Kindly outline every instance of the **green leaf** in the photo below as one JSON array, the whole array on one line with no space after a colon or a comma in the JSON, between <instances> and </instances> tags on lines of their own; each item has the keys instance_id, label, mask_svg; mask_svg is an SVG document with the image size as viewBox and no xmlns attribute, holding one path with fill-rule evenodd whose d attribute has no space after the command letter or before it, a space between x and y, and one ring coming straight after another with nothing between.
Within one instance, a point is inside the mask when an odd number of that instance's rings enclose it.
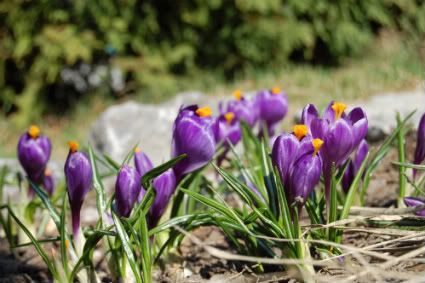
<instances>
[{"instance_id":1,"label":"green leaf","mask_svg":"<svg viewBox=\"0 0 425 283\"><path fill-rule=\"evenodd\" d=\"M404 204L403 200L406 194L406 184L405 167L400 166L399 169L399 190L398 203L397 207L402 207L405 205ZM406 156L405 151L405 132L404 128L401 128L398 132L397 136L398 154L398 159L399 163L405 163ZM397 125L401 125L401 120L400 115L398 112L396 116L397 124Z\"/></svg>"},{"instance_id":2,"label":"green leaf","mask_svg":"<svg viewBox=\"0 0 425 283\"><path fill-rule=\"evenodd\" d=\"M142 216L139 218L139 222L141 241L142 261L143 278L143 282L146 283L150 283L151 281L151 269L152 265L151 260L151 251L150 240L148 231L148 227L146 219L146 216Z\"/></svg>"},{"instance_id":3,"label":"green leaf","mask_svg":"<svg viewBox=\"0 0 425 283\"><path fill-rule=\"evenodd\" d=\"M28 181L35 192L40 198L42 202L47 209L58 230L59 232L61 224L60 221L60 217L57 211L51 202L46 192L37 185L32 182L28 179Z\"/></svg>"},{"instance_id":4,"label":"green leaf","mask_svg":"<svg viewBox=\"0 0 425 283\"><path fill-rule=\"evenodd\" d=\"M93 172L93 185L96 192L96 204L99 217L99 223L101 228L103 228L104 219L107 205L106 204L106 196L104 188L98 169L96 161L95 154L90 144L88 149L91 165Z\"/></svg>"},{"instance_id":5,"label":"green leaf","mask_svg":"<svg viewBox=\"0 0 425 283\"><path fill-rule=\"evenodd\" d=\"M59 279L59 276L57 271L51 260L49 258L32 234L26 227L19 219L12 210L12 209L8 208L8 212L9 214L13 219L20 227L28 237L34 246L37 252L41 257L47 266L49 271L52 273L53 278Z\"/></svg>"},{"instance_id":6,"label":"green leaf","mask_svg":"<svg viewBox=\"0 0 425 283\"><path fill-rule=\"evenodd\" d=\"M122 223L119 218L113 210L111 210L112 215L116 230L121 241L122 247L125 254L132 270L135 277L136 282L138 283L142 283L142 279L140 275L140 273L136 260L134 256L129 238L126 232Z\"/></svg>"},{"instance_id":7,"label":"green leaf","mask_svg":"<svg viewBox=\"0 0 425 283\"><path fill-rule=\"evenodd\" d=\"M349 188L345 201L342 212L341 213L340 220L345 219L348 217L356 192L358 192L358 186L361 180L368 161L369 156L369 152L368 152L359 169L354 179Z\"/></svg>"},{"instance_id":8,"label":"green leaf","mask_svg":"<svg viewBox=\"0 0 425 283\"><path fill-rule=\"evenodd\" d=\"M272 168L270 159L268 155L266 147L264 141L261 145L261 162L264 180L264 181L267 191L269 203L269 206L275 217L278 217L279 213L278 199L276 189L276 184L275 184L273 176L271 175L273 171Z\"/></svg>"},{"instance_id":9,"label":"green leaf","mask_svg":"<svg viewBox=\"0 0 425 283\"><path fill-rule=\"evenodd\" d=\"M68 245L71 245L71 243L67 237L66 232L66 221L65 221L67 198L67 194L63 194L62 204L62 208L60 220L60 243L61 257L62 263L65 273L68 278L69 274L69 267L68 263L67 246L66 241L68 241Z\"/></svg>"}]
</instances>

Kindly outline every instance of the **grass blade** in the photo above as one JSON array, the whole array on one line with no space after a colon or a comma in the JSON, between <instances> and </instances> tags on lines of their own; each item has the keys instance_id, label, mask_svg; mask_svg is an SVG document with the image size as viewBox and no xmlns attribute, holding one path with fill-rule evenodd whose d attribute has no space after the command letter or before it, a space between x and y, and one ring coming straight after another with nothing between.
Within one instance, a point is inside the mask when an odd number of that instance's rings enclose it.
<instances>
[{"instance_id":1,"label":"grass blade","mask_svg":"<svg viewBox=\"0 0 425 283\"><path fill-rule=\"evenodd\" d=\"M399 168L399 194L397 203L397 207L403 207L404 205L403 199L404 199L406 192L406 179L405 172L406 168L401 166ZM405 153L405 132L404 128L401 128L398 132L397 136L398 154L398 159L399 163L405 163L406 156ZM398 127L401 123L401 120L400 115L401 114L397 113L396 119L397 123Z\"/></svg>"},{"instance_id":2,"label":"grass blade","mask_svg":"<svg viewBox=\"0 0 425 283\"><path fill-rule=\"evenodd\" d=\"M142 279L139 270L137 263L132 250L130 241L122 223L119 218L113 210L111 210L112 215L116 230L121 241L122 247L125 254L132 270L135 277L136 282L138 283L142 283Z\"/></svg>"},{"instance_id":3,"label":"grass blade","mask_svg":"<svg viewBox=\"0 0 425 283\"><path fill-rule=\"evenodd\" d=\"M98 169L94 152L92 146L89 145L89 148L88 148L90 160L93 172L93 185L96 192L96 203L99 219L99 224L102 229L103 227L104 219L104 215L106 211L106 196L103 184Z\"/></svg>"}]
</instances>

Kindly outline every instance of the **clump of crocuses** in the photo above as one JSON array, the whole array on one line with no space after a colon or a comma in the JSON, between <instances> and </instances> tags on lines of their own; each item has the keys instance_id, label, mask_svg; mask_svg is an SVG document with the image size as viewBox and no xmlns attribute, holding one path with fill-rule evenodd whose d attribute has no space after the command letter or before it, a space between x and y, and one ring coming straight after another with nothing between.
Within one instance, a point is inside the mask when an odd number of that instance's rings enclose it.
<instances>
[{"instance_id":1,"label":"clump of crocuses","mask_svg":"<svg viewBox=\"0 0 425 283\"><path fill-rule=\"evenodd\" d=\"M173 127L172 150L172 156L176 157L182 154L186 154L188 156L174 166L174 171L177 178L179 181L186 174L196 170L206 165L214 156L216 146L214 134L212 127L213 122L211 109L208 107L203 107L201 108L196 105L181 108L176 119L175 119Z\"/></svg>"},{"instance_id":2,"label":"clump of crocuses","mask_svg":"<svg viewBox=\"0 0 425 283\"><path fill-rule=\"evenodd\" d=\"M273 165L277 167L281 181L285 189L286 196L290 204L296 201L300 204L304 203L311 192L319 182L322 168L322 161L318 153L323 144L322 140L317 138L313 139L308 133L308 128L304 125L296 125L292 134L285 133L278 136L274 143L272 151L272 157Z\"/></svg>"},{"instance_id":3,"label":"clump of crocuses","mask_svg":"<svg viewBox=\"0 0 425 283\"><path fill-rule=\"evenodd\" d=\"M79 147L78 143L74 141L69 141L69 151L67 159L65 163L64 171L66 180L68 196L71 210L73 233L75 238L78 234L80 225L80 213L83 202L92 185L93 173L90 161L85 153L78 151Z\"/></svg>"},{"instance_id":4,"label":"clump of crocuses","mask_svg":"<svg viewBox=\"0 0 425 283\"><path fill-rule=\"evenodd\" d=\"M325 110L321 118L319 117L318 112L315 106L311 104L307 105L303 111L301 120L303 124L307 125L313 138L320 138L325 142L320 152L322 158L326 197L329 201L332 167L333 163L337 167L344 163L352 152L357 148L366 135L368 127L368 121L365 113L360 107L354 108L347 116L345 113L346 105L340 102L331 102Z\"/></svg>"},{"instance_id":5,"label":"clump of crocuses","mask_svg":"<svg viewBox=\"0 0 425 283\"><path fill-rule=\"evenodd\" d=\"M136 169L125 164L122 167L119 172L116 180L115 191L116 209L119 215L125 217L129 217L134 205L137 200L140 193L141 187L141 177Z\"/></svg>"},{"instance_id":6,"label":"clump of crocuses","mask_svg":"<svg viewBox=\"0 0 425 283\"><path fill-rule=\"evenodd\" d=\"M414 159L413 163L417 165L421 164L425 159L425 113L424 113L421 118L417 129L417 138L416 147L414 155ZM415 179L417 173L416 169L413 169L413 176Z\"/></svg>"},{"instance_id":7,"label":"clump of crocuses","mask_svg":"<svg viewBox=\"0 0 425 283\"><path fill-rule=\"evenodd\" d=\"M18 157L19 161L25 172L29 180L34 183L38 185L42 185L44 180L44 175L48 161L49 161L51 152L51 143L48 137L41 134L40 128L34 125L29 128L29 130L21 136L18 143L17 152ZM34 192L30 185L29 194L31 197Z\"/></svg>"},{"instance_id":8,"label":"clump of crocuses","mask_svg":"<svg viewBox=\"0 0 425 283\"><path fill-rule=\"evenodd\" d=\"M278 87L275 87L269 90L265 90L258 92L255 98L255 105L258 110L258 116L260 123L260 127L266 127L269 135L274 136L276 127L281 120L286 116L288 109L288 99L285 93Z\"/></svg>"}]
</instances>

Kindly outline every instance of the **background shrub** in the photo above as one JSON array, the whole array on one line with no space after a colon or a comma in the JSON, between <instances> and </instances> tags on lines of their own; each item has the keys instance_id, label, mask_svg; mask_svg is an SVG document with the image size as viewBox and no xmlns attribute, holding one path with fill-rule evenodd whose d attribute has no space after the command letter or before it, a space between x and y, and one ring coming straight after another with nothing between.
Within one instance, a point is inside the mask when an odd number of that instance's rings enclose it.
<instances>
[{"instance_id":1,"label":"background shrub","mask_svg":"<svg viewBox=\"0 0 425 283\"><path fill-rule=\"evenodd\" d=\"M201 0L174 1L160 0L107 0L99 1L71 0L60 1L56 0L7 0L0 3L0 106L4 114L20 113L22 124L45 112L62 113L72 107L76 98L83 99L93 94L117 97L142 89L154 89L161 83L161 92L174 84L179 75L194 74L201 69L216 72L230 79L236 74L249 68L265 68L279 66L289 60L331 65L337 64L345 57L361 54L365 47L382 28L398 29L411 39L417 41L425 39L425 1L416 0L340 0L236 0L232 1L216 0L205 1Z\"/></svg>"}]
</instances>

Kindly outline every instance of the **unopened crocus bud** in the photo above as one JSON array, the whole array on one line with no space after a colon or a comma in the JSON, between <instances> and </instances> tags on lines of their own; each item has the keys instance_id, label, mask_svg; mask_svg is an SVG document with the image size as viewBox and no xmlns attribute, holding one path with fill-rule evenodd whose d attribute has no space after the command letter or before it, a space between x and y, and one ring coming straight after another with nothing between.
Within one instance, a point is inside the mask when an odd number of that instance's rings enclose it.
<instances>
[{"instance_id":1,"label":"unopened crocus bud","mask_svg":"<svg viewBox=\"0 0 425 283\"><path fill-rule=\"evenodd\" d=\"M82 152L78 151L79 146L77 142L71 141L69 144L69 153L65 164L64 171L65 175L72 218L72 223L74 238L78 235L80 224L80 213L83 202L92 185L93 173L90 161L86 155Z\"/></svg>"},{"instance_id":2,"label":"unopened crocus bud","mask_svg":"<svg viewBox=\"0 0 425 283\"><path fill-rule=\"evenodd\" d=\"M355 152L352 160L350 160L347 168L342 179L342 187L345 192L348 192L349 188L361 166L369 150L369 147L367 141L363 139Z\"/></svg>"},{"instance_id":3,"label":"unopened crocus bud","mask_svg":"<svg viewBox=\"0 0 425 283\"><path fill-rule=\"evenodd\" d=\"M422 163L425 159L425 113L424 113L420 120L417 131L417 139L416 146L413 163L418 165ZM416 178L416 173L417 173L416 169L413 169L413 177Z\"/></svg>"},{"instance_id":4,"label":"unopened crocus bud","mask_svg":"<svg viewBox=\"0 0 425 283\"><path fill-rule=\"evenodd\" d=\"M118 174L115 187L115 191L116 209L119 215L125 217L129 217L136 201L140 193L141 187L141 177L136 169L127 165L123 165Z\"/></svg>"},{"instance_id":5,"label":"unopened crocus bud","mask_svg":"<svg viewBox=\"0 0 425 283\"><path fill-rule=\"evenodd\" d=\"M259 110L259 120L266 126L270 136L273 136L277 125L286 115L288 110L288 100L286 94L279 88L275 87L270 90L265 90L261 91L256 95L255 102L256 105Z\"/></svg>"},{"instance_id":6,"label":"unopened crocus bud","mask_svg":"<svg viewBox=\"0 0 425 283\"><path fill-rule=\"evenodd\" d=\"M174 123L173 129L172 150L172 156L176 157L182 154L186 154L188 156L174 166L174 171L178 180L180 180L186 174L194 171L206 165L213 157L215 150L215 140L212 125L213 121L211 117L211 109L207 107L198 108L195 104L181 109Z\"/></svg>"},{"instance_id":7,"label":"unopened crocus bud","mask_svg":"<svg viewBox=\"0 0 425 283\"><path fill-rule=\"evenodd\" d=\"M53 195L55 188L55 181L52 173L47 167L44 173L43 186L47 193L51 196Z\"/></svg>"},{"instance_id":8,"label":"unopened crocus bud","mask_svg":"<svg viewBox=\"0 0 425 283\"><path fill-rule=\"evenodd\" d=\"M165 172L159 176L155 178L153 182L153 186L156 192L155 199L150 209L149 214L149 227L152 228L156 226L159 220L163 214L176 188L176 178L174 173L172 169L170 169Z\"/></svg>"},{"instance_id":9,"label":"unopened crocus bud","mask_svg":"<svg viewBox=\"0 0 425 283\"><path fill-rule=\"evenodd\" d=\"M425 205L425 200L419 198L409 197L405 197L404 200L405 205L408 207L416 207ZM425 218L425 209L421 210L418 211L414 213L419 216L424 216Z\"/></svg>"},{"instance_id":10,"label":"unopened crocus bud","mask_svg":"<svg viewBox=\"0 0 425 283\"><path fill-rule=\"evenodd\" d=\"M322 162L320 156L317 154L323 144L323 141L319 139L314 139L312 142L314 149L314 153L307 153L298 158L298 160L294 163L290 179L291 179L290 194L289 198L290 202L297 200L303 205L307 199L307 198L318 183L319 183L321 174L322 166Z\"/></svg>"},{"instance_id":11,"label":"unopened crocus bud","mask_svg":"<svg viewBox=\"0 0 425 283\"><path fill-rule=\"evenodd\" d=\"M134 161L136 169L140 175L140 177L142 177L149 171L153 168L153 164L149 158L140 148L136 148L135 151L134 157ZM144 195L147 189L142 187L138 197L138 203L142 200Z\"/></svg>"},{"instance_id":12,"label":"unopened crocus bud","mask_svg":"<svg viewBox=\"0 0 425 283\"><path fill-rule=\"evenodd\" d=\"M146 154L139 148L138 147L135 149L134 158L134 162L136 169L140 175L141 177L153 168L153 164Z\"/></svg>"},{"instance_id":13,"label":"unopened crocus bud","mask_svg":"<svg viewBox=\"0 0 425 283\"><path fill-rule=\"evenodd\" d=\"M43 181L44 174L48 160L49 160L51 152L51 144L49 139L47 136L41 135L39 127L34 125L30 127L28 131L21 136L18 143L17 152L18 158L20 163L28 177L30 181L36 184L41 185ZM32 195L33 193L32 189L30 188L29 194Z\"/></svg>"}]
</instances>

